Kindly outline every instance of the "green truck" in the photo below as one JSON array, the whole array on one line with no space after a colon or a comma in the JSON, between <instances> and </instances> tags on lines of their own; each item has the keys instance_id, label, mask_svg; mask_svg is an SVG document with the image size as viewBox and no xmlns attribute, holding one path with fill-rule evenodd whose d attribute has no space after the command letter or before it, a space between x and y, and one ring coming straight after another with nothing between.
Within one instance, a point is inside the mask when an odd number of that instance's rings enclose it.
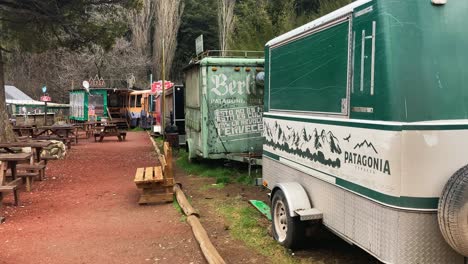
<instances>
[{"instance_id":1,"label":"green truck","mask_svg":"<svg viewBox=\"0 0 468 264\"><path fill-rule=\"evenodd\" d=\"M277 241L287 247L296 247L303 241L304 229L308 224L320 223L347 241L360 247L385 263L408 263L467 264L468 246L468 93L468 33L467 29L468 1L416 0L395 1L385 0L359 0L268 42L265 48L265 87L263 171L264 185L271 189L273 234Z\"/></svg>"},{"instance_id":2,"label":"green truck","mask_svg":"<svg viewBox=\"0 0 468 264\"><path fill-rule=\"evenodd\" d=\"M186 89L185 100L185 117L186 143L190 159L196 158L211 159L228 159L259 164L261 160L263 139L263 123L262 119L263 107L263 86L256 82L256 76L264 72L264 58L251 58L216 56L208 56L189 64L185 69L185 85Z\"/></svg>"}]
</instances>

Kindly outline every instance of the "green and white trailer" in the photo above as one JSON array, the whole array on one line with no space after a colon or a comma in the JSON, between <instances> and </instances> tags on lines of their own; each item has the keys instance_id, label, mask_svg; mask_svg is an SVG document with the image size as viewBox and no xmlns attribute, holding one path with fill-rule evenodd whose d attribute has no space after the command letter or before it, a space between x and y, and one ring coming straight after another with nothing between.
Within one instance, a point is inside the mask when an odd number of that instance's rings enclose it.
<instances>
[{"instance_id":1,"label":"green and white trailer","mask_svg":"<svg viewBox=\"0 0 468 264\"><path fill-rule=\"evenodd\" d=\"M314 220L321 223L347 241L360 247L385 263L467 263L468 247L468 95L468 35L467 27L468 1L412 0L400 1L378 0L359 0L268 42L265 49L265 87L263 171L264 185L271 189L273 225L273 233L276 240L288 247L297 246L301 241L306 221Z\"/></svg>"},{"instance_id":2,"label":"green and white trailer","mask_svg":"<svg viewBox=\"0 0 468 264\"><path fill-rule=\"evenodd\" d=\"M261 163L263 139L263 123L262 119L263 109L263 87L256 82L257 75L264 71L264 58L206 57L191 64L185 68L185 85L186 89L185 100L185 114L186 144L189 154L189 159L197 158L210 159L230 159L244 162Z\"/></svg>"}]
</instances>

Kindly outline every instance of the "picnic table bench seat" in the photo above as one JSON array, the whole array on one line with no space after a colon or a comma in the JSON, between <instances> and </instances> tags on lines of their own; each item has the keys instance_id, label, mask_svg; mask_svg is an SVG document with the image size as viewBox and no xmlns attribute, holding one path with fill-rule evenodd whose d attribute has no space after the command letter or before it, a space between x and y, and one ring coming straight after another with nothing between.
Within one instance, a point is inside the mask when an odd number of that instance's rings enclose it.
<instances>
[{"instance_id":1,"label":"picnic table bench seat","mask_svg":"<svg viewBox=\"0 0 468 264\"><path fill-rule=\"evenodd\" d=\"M29 193L31 191L34 178L39 177L40 177L40 173L37 171L17 171L16 177L18 178L15 180L21 180L26 183L26 189ZM11 177L11 172L7 172L6 175L6 177Z\"/></svg>"},{"instance_id":2,"label":"picnic table bench seat","mask_svg":"<svg viewBox=\"0 0 468 264\"><path fill-rule=\"evenodd\" d=\"M21 184L21 178L17 178L17 179L0 186L0 195L4 195L2 194L5 193L12 192L14 196L14 205L17 206L18 206L19 202L18 188ZM0 201L1 203L1 198Z\"/></svg>"},{"instance_id":3,"label":"picnic table bench seat","mask_svg":"<svg viewBox=\"0 0 468 264\"><path fill-rule=\"evenodd\" d=\"M18 170L22 170L39 172L39 179L41 182L44 177L45 179L45 172L46 166L44 161L39 162L41 163L31 164L18 164L17 167Z\"/></svg>"}]
</instances>

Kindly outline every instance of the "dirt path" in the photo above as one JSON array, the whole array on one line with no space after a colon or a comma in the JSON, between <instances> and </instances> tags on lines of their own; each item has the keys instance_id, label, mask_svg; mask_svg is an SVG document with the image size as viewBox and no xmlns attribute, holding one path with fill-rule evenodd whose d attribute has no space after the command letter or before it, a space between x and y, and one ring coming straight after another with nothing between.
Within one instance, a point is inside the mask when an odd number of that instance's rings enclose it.
<instances>
[{"instance_id":1,"label":"dirt path","mask_svg":"<svg viewBox=\"0 0 468 264\"><path fill-rule=\"evenodd\" d=\"M8 221L0 225L0 263L131 263L205 263L189 226L180 220L180 215L171 204L144 206L137 206L138 193L133 181L135 168L155 164L156 160L152 154L152 145L146 133L128 133L126 142L118 142L112 138L107 139L102 143L98 143L82 141L72 148L65 160L50 162L47 171L47 180L33 183L33 193L20 192L20 207L10 206L11 200L10 194L4 200L7 206L2 210Z\"/></svg>"}]
</instances>

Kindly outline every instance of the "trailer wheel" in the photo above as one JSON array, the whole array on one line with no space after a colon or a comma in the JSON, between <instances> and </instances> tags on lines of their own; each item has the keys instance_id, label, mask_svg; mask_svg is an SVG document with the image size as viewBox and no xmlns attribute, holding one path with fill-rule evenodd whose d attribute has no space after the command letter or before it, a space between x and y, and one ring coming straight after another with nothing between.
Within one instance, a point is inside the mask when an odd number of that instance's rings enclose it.
<instances>
[{"instance_id":1,"label":"trailer wheel","mask_svg":"<svg viewBox=\"0 0 468 264\"><path fill-rule=\"evenodd\" d=\"M468 165L459 170L449 179L444 188L438 206L438 221L441 232L447 243L456 251L462 255L468 256Z\"/></svg>"},{"instance_id":2,"label":"trailer wheel","mask_svg":"<svg viewBox=\"0 0 468 264\"><path fill-rule=\"evenodd\" d=\"M278 241L282 245L287 248L293 249L298 247L304 239L305 235L305 226L304 222L300 221L299 217L291 217L289 214L289 206L284 194L282 190L277 190L274 194L272 201L272 227L274 239Z\"/></svg>"}]
</instances>

